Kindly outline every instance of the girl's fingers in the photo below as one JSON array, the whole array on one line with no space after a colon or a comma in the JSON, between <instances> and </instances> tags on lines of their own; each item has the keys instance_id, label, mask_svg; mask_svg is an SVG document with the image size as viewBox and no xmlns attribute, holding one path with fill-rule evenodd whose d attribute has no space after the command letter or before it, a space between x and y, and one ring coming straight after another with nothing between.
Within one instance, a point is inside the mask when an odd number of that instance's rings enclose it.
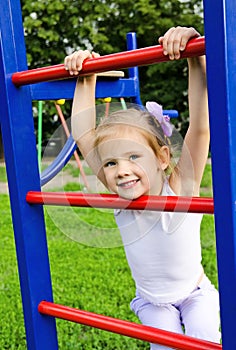
<instances>
[{"instance_id":1,"label":"girl's fingers","mask_svg":"<svg viewBox=\"0 0 236 350\"><path fill-rule=\"evenodd\" d=\"M84 51L80 50L78 51L76 51L72 54L66 57L64 61L65 69L68 70L71 75L78 75L80 70L82 69L83 63L85 59L90 58L92 57L91 53L87 50Z\"/></svg>"},{"instance_id":2,"label":"girl's fingers","mask_svg":"<svg viewBox=\"0 0 236 350\"><path fill-rule=\"evenodd\" d=\"M92 58L95 58L100 57L100 54L95 52L92 52Z\"/></svg>"},{"instance_id":3,"label":"girl's fingers","mask_svg":"<svg viewBox=\"0 0 236 350\"><path fill-rule=\"evenodd\" d=\"M180 57L180 46L181 40L184 30L184 29L180 27L175 27L177 28L172 28L166 39L167 40L166 47L167 45L167 50L169 57L172 60L181 58Z\"/></svg>"},{"instance_id":4,"label":"girl's fingers","mask_svg":"<svg viewBox=\"0 0 236 350\"><path fill-rule=\"evenodd\" d=\"M180 51L183 51L186 47L187 44L189 40L195 37L199 37L200 35L195 29L191 27L191 28L184 27L182 33L180 40L180 48L179 46Z\"/></svg>"},{"instance_id":5,"label":"girl's fingers","mask_svg":"<svg viewBox=\"0 0 236 350\"><path fill-rule=\"evenodd\" d=\"M180 27L171 27L165 34L165 35L159 38L159 42L163 47L163 51L164 55L168 55L171 60L178 59L180 58L181 51L185 50L187 44L190 39L194 37L200 36L200 35L194 28Z\"/></svg>"},{"instance_id":6,"label":"girl's fingers","mask_svg":"<svg viewBox=\"0 0 236 350\"><path fill-rule=\"evenodd\" d=\"M172 42L173 38L173 34L175 30L175 27L172 27L167 31L163 37L161 37L161 43L163 47L163 54L165 55L169 55L170 59L173 53Z\"/></svg>"},{"instance_id":7,"label":"girl's fingers","mask_svg":"<svg viewBox=\"0 0 236 350\"><path fill-rule=\"evenodd\" d=\"M159 37L158 41L161 46L163 43L164 36L160 36L162 37Z\"/></svg>"}]
</instances>

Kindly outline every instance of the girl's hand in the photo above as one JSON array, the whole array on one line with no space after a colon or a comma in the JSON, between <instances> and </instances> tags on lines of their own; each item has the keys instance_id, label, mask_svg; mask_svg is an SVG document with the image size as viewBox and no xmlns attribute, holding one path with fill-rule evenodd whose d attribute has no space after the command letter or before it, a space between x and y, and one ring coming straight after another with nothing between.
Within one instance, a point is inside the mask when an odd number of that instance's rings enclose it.
<instances>
[{"instance_id":1,"label":"girl's hand","mask_svg":"<svg viewBox=\"0 0 236 350\"><path fill-rule=\"evenodd\" d=\"M78 50L80 51L75 51L74 53L70 55L65 57L64 62L65 69L69 71L70 75L79 75L79 71L82 70L83 64L84 61L89 58L94 58L99 57L99 54L98 54L94 52L91 53L87 50Z\"/></svg>"},{"instance_id":2,"label":"girl's hand","mask_svg":"<svg viewBox=\"0 0 236 350\"><path fill-rule=\"evenodd\" d=\"M189 27L183 27L177 26L179 27L173 27L168 30L165 34L158 39L159 43L159 44L163 46L163 53L164 55L168 55L170 60L176 60L180 58L180 55L182 51L184 51L189 40L196 37L199 37L200 35L193 27L187 28Z\"/></svg>"}]
</instances>

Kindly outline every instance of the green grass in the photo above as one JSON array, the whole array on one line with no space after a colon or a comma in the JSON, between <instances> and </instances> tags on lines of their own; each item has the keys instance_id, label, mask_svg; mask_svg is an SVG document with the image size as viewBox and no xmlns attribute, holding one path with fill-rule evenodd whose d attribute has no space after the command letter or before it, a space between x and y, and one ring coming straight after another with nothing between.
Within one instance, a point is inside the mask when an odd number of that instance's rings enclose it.
<instances>
[{"instance_id":1,"label":"green grass","mask_svg":"<svg viewBox=\"0 0 236 350\"><path fill-rule=\"evenodd\" d=\"M0 166L0 182L6 182L7 181L6 170L5 171L5 166Z\"/></svg>"},{"instance_id":2,"label":"green grass","mask_svg":"<svg viewBox=\"0 0 236 350\"><path fill-rule=\"evenodd\" d=\"M1 321L0 334L0 349L25 349L25 335L21 302L16 260L16 256L13 238L11 218L9 206L9 199L7 195L0 195L0 230L1 234L0 247L1 254L0 255L0 317Z\"/></svg>"},{"instance_id":3,"label":"green grass","mask_svg":"<svg viewBox=\"0 0 236 350\"><path fill-rule=\"evenodd\" d=\"M211 166L210 164L206 164L205 168L204 173L201 184L201 196L210 197L212 197L212 177Z\"/></svg>"},{"instance_id":4,"label":"green grass","mask_svg":"<svg viewBox=\"0 0 236 350\"><path fill-rule=\"evenodd\" d=\"M69 163L65 166L64 171L66 171L71 175L74 177L78 177L80 174L80 170L78 166L76 165L75 167L73 164ZM93 173L91 169L87 166L83 166L83 170L86 176L87 175L93 175Z\"/></svg>"},{"instance_id":5,"label":"green grass","mask_svg":"<svg viewBox=\"0 0 236 350\"><path fill-rule=\"evenodd\" d=\"M114 230L115 224L111 211L84 208L62 209L57 208L53 211L45 208L45 218L47 229L48 242L53 288L55 302L93 312L137 322L137 317L129 310L129 303L134 295L135 289L125 257L123 248L114 242L108 240L102 236L102 242L98 236L97 241L88 240L94 227L99 232L102 227L108 230ZM0 195L0 208L1 212L0 219L1 244L0 265L0 317L1 321L0 334L0 349L26 349L25 334L15 251L9 204L9 199L7 195ZM88 350L108 349L113 350L121 350L150 349L148 344L137 340L65 321L57 320L57 324L59 344L59 349ZM217 287L217 275L214 230L213 216L205 215L202 222L202 232L203 263L206 273ZM80 244L61 232L69 225L71 215L77 216L76 228L79 232L80 226L84 228L83 237L79 237L86 244ZM204 173L203 185L204 192L211 193L210 185L209 166ZM114 248L97 248L109 244ZM60 228L58 217L62 218L61 225L66 225ZM78 236L73 236L73 239L78 239ZM92 243L98 246L92 247ZM74 185L70 185L72 190ZM82 225L86 222L87 226Z\"/></svg>"},{"instance_id":6,"label":"green grass","mask_svg":"<svg viewBox=\"0 0 236 350\"><path fill-rule=\"evenodd\" d=\"M51 269L54 297L55 302L131 321L137 321L136 317L129 309L129 303L134 294L134 287L122 246L110 249L95 248L76 243L60 232L53 222L50 215L45 211ZM0 218L0 225L2 238L1 243L0 268L0 315L1 319L0 336L0 349L26 349L25 337L19 286L9 204L8 195L0 195L0 209L2 214ZM142 349L148 349L148 345L140 341L64 321L57 319L59 345L61 349ZM92 225L95 219L100 217L100 226L112 227L111 214L101 213L93 209L81 208L82 214Z\"/></svg>"}]
</instances>

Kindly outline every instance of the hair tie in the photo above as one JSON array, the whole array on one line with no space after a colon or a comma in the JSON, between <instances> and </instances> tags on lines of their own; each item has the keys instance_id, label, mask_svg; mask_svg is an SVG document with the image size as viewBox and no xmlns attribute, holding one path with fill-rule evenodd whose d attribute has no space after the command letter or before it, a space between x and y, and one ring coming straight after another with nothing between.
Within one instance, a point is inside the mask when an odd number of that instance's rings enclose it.
<instances>
[{"instance_id":1,"label":"hair tie","mask_svg":"<svg viewBox=\"0 0 236 350\"><path fill-rule=\"evenodd\" d=\"M160 125L162 129L164 134L166 137L170 137L172 134L173 129L173 125L170 122L170 117L167 115L163 115L163 111L162 106L155 102L147 102L146 104L146 108L149 113L155 118L156 118Z\"/></svg>"}]
</instances>

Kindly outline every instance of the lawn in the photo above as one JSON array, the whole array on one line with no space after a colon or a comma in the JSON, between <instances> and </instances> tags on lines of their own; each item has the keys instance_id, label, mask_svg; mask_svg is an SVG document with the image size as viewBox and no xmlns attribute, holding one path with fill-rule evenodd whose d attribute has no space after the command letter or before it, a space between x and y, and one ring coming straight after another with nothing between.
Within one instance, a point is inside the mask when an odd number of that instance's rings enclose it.
<instances>
[{"instance_id":1,"label":"lawn","mask_svg":"<svg viewBox=\"0 0 236 350\"><path fill-rule=\"evenodd\" d=\"M137 317L129 310L129 303L134 294L134 286L125 257L124 252L118 237L111 211L83 208L77 208L63 213L59 211L59 216L67 217L65 227L58 227L58 218L53 210L49 212L45 207L45 214L54 297L55 302L90 311L137 322ZM0 349L26 349L25 334L14 244L8 195L1 194L0 199L0 208L1 212L0 219L1 244L0 267L0 317L1 321L0 334ZM121 350L150 349L148 344L137 340L98 330L61 320L57 320L59 348L64 350L71 349L98 349ZM205 215L202 224L202 236L203 262L206 272L214 284L217 286L217 275L213 216ZM84 228L82 237L75 236L69 232L62 233L69 224L69 215L76 216L78 220L78 225ZM203 180L202 195L211 196L211 172L210 165L207 165ZM110 241L103 234L102 227L109 231L114 232L114 238ZM94 232L98 232L96 240L91 239Z\"/></svg>"}]
</instances>

